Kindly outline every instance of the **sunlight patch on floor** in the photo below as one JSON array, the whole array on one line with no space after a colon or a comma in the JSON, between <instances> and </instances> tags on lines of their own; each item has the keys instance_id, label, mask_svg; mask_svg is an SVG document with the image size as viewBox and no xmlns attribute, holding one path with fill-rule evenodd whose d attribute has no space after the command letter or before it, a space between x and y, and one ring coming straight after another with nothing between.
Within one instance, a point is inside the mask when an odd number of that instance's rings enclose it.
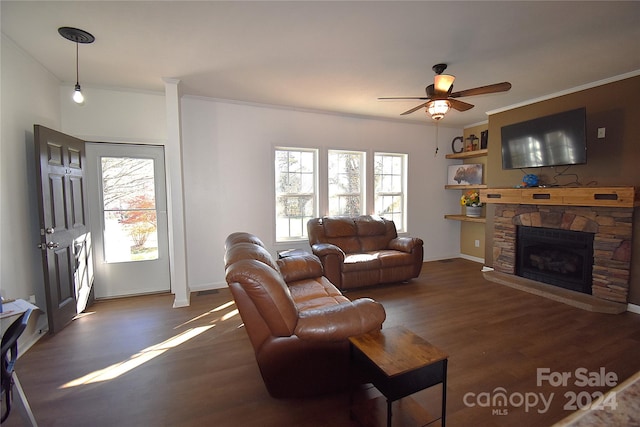
<instances>
[{"instance_id":1,"label":"sunlight patch on floor","mask_svg":"<svg viewBox=\"0 0 640 427\"><path fill-rule=\"evenodd\" d=\"M82 312L73 317L72 320L76 320L81 318L95 314L95 312Z\"/></svg>"},{"instance_id":2,"label":"sunlight patch on floor","mask_svg":"<svg viewBox=\"0 0 640 427\"><path fill-rule=\"evenodd\" d=\"M229 301L209 311L203 313L173 328L176 329L182 327L201 319L214 313L225 309L231 307L236 303L233 301ZM230 313L222 316L221 318L217 318L211 321L212 324L220 320L224 321L236 315L238 310L235 310ZM235 312L235 314L231 315L230 314Z\"/></svg>"},{"instance_id":3,"label":"sunlight patch on floor","mask_svg":"<svg viewBox=\"0 0 640 427\"><path fill-rule=\"evenodd\" d=\"M120 376L151 360L169 350L182 344L215 326L216 325L208 325L193 328L177 335L159 344L146 348L135 354L126 360L112 365L103 369L95 371L65 384L60 387L62 389L111 380Z\"/></svg>"},{"instance_id":4,"label":"sunlight patch on floor","mask_svg":"<svg viewBox=\"0 0 640 427\"><path fill-rule=\"evenodd\" d=\"M225 321L239 314L239 311L236 309L222 316L220 320Z\"/></svg>"},{"instance_id":5,"label":"sunlight patch on floor","mask_svg":"<svg viewBox=\"0 0 640 427\"><path fill-rule=\"evenodd\" d=\"M230 301L217 307L210 311L210 313L220 311L234 305L234 301Z\"/></svg>"}]
</instances>

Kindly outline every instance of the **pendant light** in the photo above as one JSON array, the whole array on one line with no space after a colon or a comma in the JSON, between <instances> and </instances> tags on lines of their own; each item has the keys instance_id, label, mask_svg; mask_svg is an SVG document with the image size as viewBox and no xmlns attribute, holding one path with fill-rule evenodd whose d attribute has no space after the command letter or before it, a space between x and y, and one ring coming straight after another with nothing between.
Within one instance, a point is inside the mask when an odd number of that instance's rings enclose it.
<instances>
[{"instance_id":1,"label":"pendant light","mask_svg":"<svg viewBox=\"0 0 640 427\"><path fill-rule=\"evenodd\" d=\"M71 27L60 27L58 30L59 34L66 39L76 43L76 82L72 99L78 104L84 104L84 97L81 91L81 87L79 83L79 57L78 53L79 44L89 44L95 42L95 37L91 34L83 30Z\"/></svg>"}]
</instances>

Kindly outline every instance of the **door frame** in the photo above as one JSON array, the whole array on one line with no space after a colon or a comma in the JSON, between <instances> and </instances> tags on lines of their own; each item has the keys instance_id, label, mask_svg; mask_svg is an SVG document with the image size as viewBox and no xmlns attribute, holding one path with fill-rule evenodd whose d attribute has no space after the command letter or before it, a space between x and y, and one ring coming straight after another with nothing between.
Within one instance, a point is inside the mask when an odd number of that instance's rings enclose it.
<instances>
[{"instance_id":1,"label":"door frame","mask_svg":"<svg viewBox=\"0 0 640 427\"><path fill-rule=\"evenodd\" d=\"M183 197L184 187L182 160L182 140L180 136L179 111L179 95L168 88L177 89L177 82L165 81L167 87L167 105L170 128L168 132L168 140L150 139L146 140L133 138L125 140L108 136L92 135L85 138L86 142L93 142L100 141L105 143L120 144L158 145L165 147L165 162L168 224L169 250L171 292L174 296L173 308L185 307L190 305L190 291L187 279L186 232L185 223L185 209Z\"/></svg>"},{"instance_id":2,"label":"door frame","mask_svg":"<svg viewBox=\"0 0 640 427\"><path fill-rule=\"evenodd\" d=\"M146 293L167 292L172 290L170 268L171 255L169 245L168 199L165 146L157 144L149 144L94 142L87 141L87 177L89 213L94 244L94 267L96 282L96 298L106 298L130 296ZM118 157L144 158L153 159L156 166L155 172L156 198L158 215L157 220L158 233L164 230L165 236L159 244L159 256L158 260L115 263L107 263L104 259L104 243L103 239L104 219L102 215L102 206L100 157ZM146 288L140 287L131 292L126 289L113 284L99 283L99 280L107 277L118 282L125 282L130 275L139 274L150 267L158 267L162 270L153 272L157 275L149 280L160 283L166 280L165 285L154 288ZM159 149L162 153L152 152Z\"/></svg>"}]
</instances>

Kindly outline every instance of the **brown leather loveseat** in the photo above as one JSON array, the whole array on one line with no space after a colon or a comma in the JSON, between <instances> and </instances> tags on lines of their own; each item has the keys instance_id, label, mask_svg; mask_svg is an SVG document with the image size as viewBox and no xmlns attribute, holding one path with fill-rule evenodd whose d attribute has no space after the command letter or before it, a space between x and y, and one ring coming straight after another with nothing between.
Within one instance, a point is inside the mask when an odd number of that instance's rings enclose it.
<instances>
[{"instance_id":1,"label":"brown leather loveseat","mask_svg":"<svg viewBox=\"0 0 640 427\"><path fill-rule=\"evenodd\" d=\"M317 395L345 389L349 384L349 337L381 329L386 316L383 306L369 298L361 298L350 302L323 274L322 266L317 257L309 253L283 258L275 261L258 238L252 234L240 232L228 236L225 243L226 280L229 286L255 353L256 360L268 392L274 397L297 397Z\"/></svg>"},{"instance_id":2,"label":"brown leather loveseat","mask_svg":"<svg viewBox=\"0 0 640 427\"><path fill-rule=\"evenodd\" d=\"M419 275L423 264L423 242L420 238L398 237L394 222L377 216L364 215L357 217L327 217L311 219L307 224L309 240L313 253L319 257L323 265L325 276L335 285L342 290L365 286L406 281Z\"/></svg>"}]
</instances>

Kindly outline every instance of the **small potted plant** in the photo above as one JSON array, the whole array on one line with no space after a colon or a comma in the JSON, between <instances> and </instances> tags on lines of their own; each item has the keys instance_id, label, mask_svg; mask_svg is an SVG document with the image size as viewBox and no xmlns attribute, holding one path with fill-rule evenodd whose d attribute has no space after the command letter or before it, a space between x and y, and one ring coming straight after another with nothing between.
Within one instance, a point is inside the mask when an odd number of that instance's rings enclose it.
<instances>
[{"instance_id":1,"label":"small potted plant","mask_svg":"<svg viewBox=\"0 0 640 427\"><path fill-rule=\"evenodd\" d=\"M482 212L482 204L480 200L480 196L477 190L469 190L463 194L460 200L461 205L465 206L466 212L466 216L471 217L480 217Z\"/></svg>"}]
</instances>

